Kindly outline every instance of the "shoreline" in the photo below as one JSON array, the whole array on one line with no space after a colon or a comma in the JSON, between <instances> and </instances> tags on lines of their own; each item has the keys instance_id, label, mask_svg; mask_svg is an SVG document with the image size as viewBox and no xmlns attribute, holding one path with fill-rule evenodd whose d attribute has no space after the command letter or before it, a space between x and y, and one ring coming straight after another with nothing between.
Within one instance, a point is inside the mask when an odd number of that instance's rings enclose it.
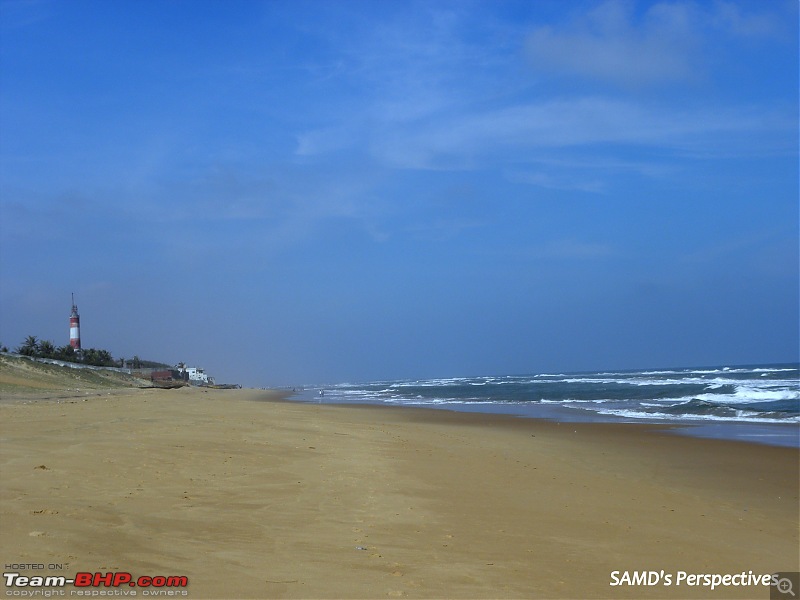
<instances>
[{"instance_id":1,"label":"shoreline","mask_svg":"<svg viewBox=\"0 0 800 600\"><path fill-rule=\"evenodd\" d=\"M656 425L558 423L507 416L368 405L349 406L301 403L278 391L176 389L83 390L84 395L45 399L4 393L0 404L1 558L7 563L63 564L62 574L78 571L187 576L189 598L641 598L701 598L768 597L766 586L733 587L612 585L611 572L655 570L670 573L769 573L792 570L798 564L798 453L790 448L679 436Z\"/></svg>"},{"instance_id":2,"label":"shoreline","mask_svg":"<svg viewBox=\"0 0 800 600\"><path fill-rule=\"evenodd\" d=\"M650 419L636 419L620 417L604 417L595 413L581 412L552 405L531 404L527 406L479 403L472 407L469 403L438 405L408 403L389 404L381 402L346 402L321 400L313 396L310 390L289 393L286 401L319 405L360 407L365 406L374 406L390 408L428 410L480 415L502 415L511 418L566 423L583 423L614 424L651 427L668 431L672 434L698 438L723 440L754 444L800 449L800 423L763 423L689 419L674 420Z\"/></svg>"}]
</instances>

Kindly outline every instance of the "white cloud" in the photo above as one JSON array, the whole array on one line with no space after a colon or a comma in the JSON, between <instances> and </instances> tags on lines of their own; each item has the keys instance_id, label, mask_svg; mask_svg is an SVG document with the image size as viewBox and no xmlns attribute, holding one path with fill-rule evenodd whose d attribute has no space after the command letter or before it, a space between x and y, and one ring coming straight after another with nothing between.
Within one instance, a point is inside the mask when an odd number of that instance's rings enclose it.
<instances>
[{"instance_id":1,"label":"white cloud","mask_svg":"<svg viewBox=\"0 0 800 600\"><path fill-rule=\"evenodd\" d=\"M465 218L457 217L452 217L448 218L441 218L414 225L406 230L423 238L440 241L454 238L465 232L481 228L485 226L486 222L476 219Z\"/></svg>"},{"instance_id":2,"label":"white cloud","mask_svg":"<svg viewBox=\"0 0 800 600\"><path fill-rule=\"evenodd\" d=\"M695 79L697 64L694 59L696 42L687 7L683 5L656 5L648 10L641 25L634 24L633 3L613 0L602 4L565 28L542 27L533 31L528 38L527 47L529 58L537 69L572 74L626 86L659 85Z\"/></svg>"},{"instance_id":3,"label":"white cloud","mask_svg":"<svg viewBox=\"0 0 800 600\"><path fill-rule=\"evenodd\" d=\"M576 179L574 175L568 176L560 176L549 172L539 171L531 171L527 172L519 171L513 171L506 174L506 178L511 181L525 183L549 189L562 190L571 190L599 194L604 193L608 186L602 181L595 179L588 180L582 179Z\"/></svg>"},{"instance_id":4,"label":"white cloud","mask_svg":"<svg viewBox=\"0 0 800 600\"><path fill-rule=\"evenodd\" d=\"M618 254L617 250L609 244L583 241L572 239L562 239L553 241L538 247L533 248L528 250L527 254L530 258L539 259L591 260L607 258L612 257Z\"/></svg>"},{"instance_id":5,"label":"white cloud","mask_svg":"<svg viewBox=\"0 0 800 600\"><path fill-rule=\"evenodd\" d=\"M732 2L715 2L712 18L715 25L736 35L747 37L770 37L780 30L780 24L775 16L769 13L753 14L743 14L740 6Z\"/></svg>"},{"instance_id":6,"label":"white cloud","mask_svg":"<svg viewBox=\"0 0 800 600\"><path fill-rule=\"evenodd\" d=\"M350 127L331 127L307 131L296 135L297 143L295 154L302 157L310 157L328 153L351 147L355 141L356 135L356 131L354 131L356 124L352 123Z\"/></svg>"},{"instance_id":7,"label":"white cloud","mask_svg":"<svg viewBox=\"0 0 800 600\"><path fill-rule=\"evenodd\" d=\"M625 87L664 86L702 80L706 75L706 56L713 46L708 30L732 36L767 37L779 30L776 18L769 13L745 14L739 5L724 1L703 5L687 2L665 2L654 4L637 17L636 10L639 5L623 0L608 0L590 11L581 14L566 25L540 27L532 31L527 41L528 57L538 70L596 80Z\"/></svg>"},{"instance_id":8,"label":"white cloud","mask_svg":"<svg viewBox=\"0 0 800 600\"><path fill-rule=\"evenodd\" d=\"M393 166L403 168L481 168L509 162L528 162L542 150L610 144L644 146L709 158L738 151L750 154L767 153L783 150L785 131L790 131L793 123L791 115L769 114L748 108L678 109L604 97L585 97L519 105L496 110L457 115L431 123L425 122L413 127L390 129L373 142L372 149L375 156Z\"/></svg>"},{"instance_id":9,"label":"white cloud","mask_svg":"<svg viewBox=\"0 0 800 600\"><path fill-rule=\"evenodd\" d=\"M626 173L659 178L680 168L674 158L712 159L727 156L772 156L794 151L792 106L733 105L724 96L707 94L717 74L711 66L732 48L740 49L740 40L733 46L725 46L734 36L767 34L775 19L753 13L756 8L729 3L661 2L646 4L623 0L607 0L580 12L576 9L563 21L530 29L531 21L499 24L475 17L481 11L428 9L361 24L359 34L332 39L349 68L336 75L346 80L357 104L331 102L330 122L297 134L296 158L321 165L349 152L392 168L426 170L478 170L500 168L506 177L546 188L602 192L612 189L611 178ZM539 86L537 74L525 69L524 51L538 67L569 76L569 86ZM582 79L611 83L611 87L586 86ZM723 50L710 57L716 41L724 41ZM555 165L554 155L564 160Z\"/></svg>"},{"instance_id":10,"label":"white cloud","mask_svg":"<svg viewBox=\"0 0 800 600\"><path fill-rule=\"evenodd\" d=\"M6 0L0 3L0 25L4 28L22 28L37 24L42 21L53 17L57 9L57 4L49 0Z\"/></svg>"}]
</instances>

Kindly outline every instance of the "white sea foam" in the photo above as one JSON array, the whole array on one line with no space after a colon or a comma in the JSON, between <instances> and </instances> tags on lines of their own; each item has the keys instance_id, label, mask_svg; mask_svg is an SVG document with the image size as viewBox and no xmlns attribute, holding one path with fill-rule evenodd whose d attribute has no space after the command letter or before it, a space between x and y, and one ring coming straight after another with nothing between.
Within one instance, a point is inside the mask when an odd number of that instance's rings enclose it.
<instances>
[{"instance_id":1,"label":"white sea foam","mask_svg":"<svg viewBox=\"0 0 800 600\"><path fill-rule=\"evenodd\" d=\"M599 419L613 417L638 420L682 422L691 421L714 421L768 423L800 423L794 403L800 399L800 382L795 378L781 373L797 373L797 368L767 367L750 368L676 369L575 374L554 373L524 376L493 376L384 381L356 384L350 383L316 388L326 392L320 402L371 403L440 407L484 407L477 410L534 413L538 404L546 412L558 407L573 411L580 419L594 414ZM753 410L760 404L769 411ZM776 403L774 407L764 403Z\"/></svg>"},{"instance_id":2,"label":"white sea foam","mask_svg":"<svg viewBox=\"0 0 800 600\"><path fill-rule=\"evenodd\" d=\"M737 385L734 394L724 394L706 393L675 399L678 401L688 401L692 399L697 399L714 403L750 403L771 402L785 400L800 400L800 390L795 390L783 388L775 389L766 389L763 387L756 387L744 385Z\"/></svg>"},{"instance_id":3,"label":"white sea foam","mask_svg":"<svg viewBox=\"0 0 800 600\"><path fill-rule=\"evenodd\" d=\"M642 387L647 386L678 386L693 385L704 386L708 389L718 389L724 386L733 386L753 391L753 397L757 396L757 390L762 390L768 388L781 388L796 389L798 396L792 397L800 397L800 384L792 380L771 380L765 381L761 379L736 379L724 377L717 377L709 379L704 378L688 377L677 379L644 379L594 378L586 377L584 378L567 378L553 383L565 383L632 386Z\"/></svg>"},{"instance_id":4,"label":"white sea foam","mask_svg":"<svg viewBox=\"0 0 800 600\"><path fill-rule=\"evenodd\" d=\"M443 378L445 379L411 380L392 382L392 387L400 388L411 387L436 387L457 385L470 380L467 378Z\"/></svg>"},{"instance_id":5,"label":"white sea foam","mask_svg":"<svg viewBox=\"0 0 800 600\"><path fill-rule=\"evenodd\" d=\"M731 421L757 423L782 423L793 422L800 423L800 417L780 418L758 417L759 413L748 411L736 411L736 417L727 416L695 414L682 414L664 413L640 411L633 409L605 409L596 411L599 414L622 417L634 419L653 420L676 421Z\"/></svg>"},{"instance_id":6,"label":"white sea foam","mask_svg":"<svg viewBox=\"0 0 800 600\"><path fill-rule=\"evenodd\" d=\"M800 389L775 388L779 386L757 387L745 385L738 385L734 397L738 399L745 400L749 402L761 401L790 400L800 399Z\"/></svg>"}]
</instances>

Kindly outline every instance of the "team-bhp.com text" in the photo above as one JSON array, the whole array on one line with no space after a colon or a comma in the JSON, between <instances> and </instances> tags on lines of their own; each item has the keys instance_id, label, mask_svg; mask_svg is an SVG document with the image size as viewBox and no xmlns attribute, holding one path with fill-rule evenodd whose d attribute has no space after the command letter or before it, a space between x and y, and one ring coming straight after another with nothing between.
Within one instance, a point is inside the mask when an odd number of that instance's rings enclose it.
<instances>
[{"instance_id":1,"label":"team-bhp.com text","mask_svg":"<svg viewBox=\"0 0 800 600\"><path fill-rule=\"evenodd\" d=\"M142 588L142 595L159 596L170 596L187 595L186 590L169 588L187 588L189 579L185 576L141 576L134 578L129 572L114 572L102 573L80 572L70 579L64 576L29 576L12 572L2 574L7 588L17 588L6 590L6 596L44 596L45 591L56 592L56 595L64 595L64 590L55 589L71 585L79 589L70 591L70 595L87 596L136 596L136 591L129 588ZM47 591L41 588L52 588ZM29 588L40 588L35 590Z\"/></svg>"}]
</instances>

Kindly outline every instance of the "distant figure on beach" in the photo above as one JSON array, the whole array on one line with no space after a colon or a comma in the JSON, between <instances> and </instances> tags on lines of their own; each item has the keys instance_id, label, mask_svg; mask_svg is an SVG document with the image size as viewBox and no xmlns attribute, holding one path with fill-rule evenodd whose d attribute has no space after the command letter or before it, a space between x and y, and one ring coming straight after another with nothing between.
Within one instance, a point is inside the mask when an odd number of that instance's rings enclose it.
<instances>
[{"instance_id":1,"label":"distant figure on beach","mask_svg":"<svg viewBox=\"0 0 800 600\"><path fill-rule=\"evenodd\" d=\"M324 396L324 390L320 390L319 395L320 396Z\"/></svg>"}]
</instances>

